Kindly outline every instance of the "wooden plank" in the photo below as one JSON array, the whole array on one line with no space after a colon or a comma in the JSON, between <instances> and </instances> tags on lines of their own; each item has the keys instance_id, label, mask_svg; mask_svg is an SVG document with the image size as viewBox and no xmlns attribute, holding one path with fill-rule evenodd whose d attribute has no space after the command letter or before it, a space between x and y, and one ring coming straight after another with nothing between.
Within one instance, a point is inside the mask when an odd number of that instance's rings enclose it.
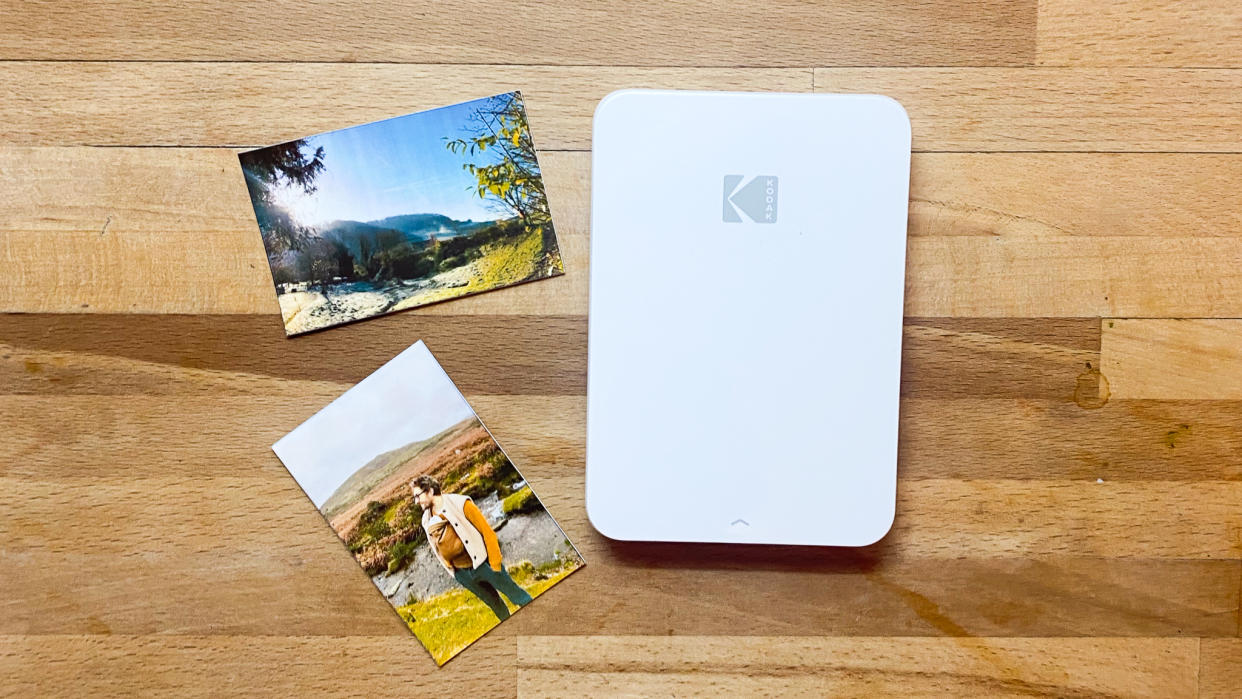
<instances>
[{"instance_id":1,"label":"wooden plank","mask_svg":"<svg viewBox=\"0 0 1242 699\"><path fill-rule=\"evenodd\" d=\"M720 546L607 544L588 556L589 565L496 631L504 636L538 634L575 619L569 634L643 634L985 636L1183 636L1228 637L1235 633L1241 568L1237 560L1131 559L1058 557L1041 559L937 558L899 559L864 553L771 547L739 549ZM47 634L82 633L175 633L279 635L379 635L405 633L395 614L324 524L315 538L293 545L278 527L257 527L251 531L268 542L265 550L241 551L225 546L195 551L174 542L142 544L142 553L95 552L85 545L65 545L18 553L0 553L6 595L0 600L0 633ZM263 523L264 513L251 513L251 521ZM588 535L570 530L579 545Z\"/></svg>"},{"instance_id":2,"label":"wooden plank","mask_svg":"<svg viewBox=\"0 0 1242 699\"><path fill-rule=\"evenodd\" d=\"M1242 71L1230 69L1083 68L817 68L814 79L815 91L882 93L900 100L911 116L915 151L1081 151L1242 152L1242 121L1236 118L1242 110Z\"/></svg>"},{"instance_id":3,"label":"wooden plank","mask_svg":"<svg viewBox=\"0 0 1242 699\"><path fill-rule=\"evenodd\" d=\"M0 435L0 474L37 480L50 478L90 480L115 476L142 478L162 476L237 477L269 472L284 475L284 468L271 458L270 446L350 387L336 383L284 382L268 395L37 396L0 394L0 423L7 427ZM583 467L585 428L585 398L581 396L469 395L465 396L520 470L550 473ZM87 468L65 472L66 463L81 464Z\"/></svg>"},{"instance_id":4,"label":"wooden plank","mask_svg":"<svg viewBox=\"0 0 1242 699\"><path fill-rule=\"evenodd\" d=\"M1242 156L1234 154L1124 153L919 153L912 158L909 235L914 236L982 236L1021 240L1088 236L1221 237L1238 237L1242 232L1242 191L1235 185L1242 177Z\"/></svg>"},{"instance_id":5,"label":"wooden plank","mask_svg":"<svg viewBox=\"0 0 1242 699\"><path fill-rule=\"evenodd\" d=\"M899 481L897 519L890 533L875 549L889 555L909 557L979 556L996 558L1076 556L1207 559L1242 558L1242 481L1181 482L1177 481L1110 482L1004 480L972 481L928 479ZM140 540L144 546L229 547L246 553L266 550L270 543L252 538L251 528L290 526L288 542L297 546L321 539L323 521L291 479L270 469L260 474L222 478L162 477L143 479L111 478L39 481L0 476L7 498L23 506L0 522L0 533L11 553L39 550L50 541L73 540L98 552L127 553ZM582 501L582 473L531 477L537 492L576 542L590 529ZM603 539L590 535L580 547L587 558L602 549ZM1135 511L1144 513L1141 523L1134 518Z\"/></svg>"},{"instance_id":6,"label":"wooden plank","mask_svg":"<svg viewBox=\"0 0 1242 699\"><path fill-rule=\"evenodd\" d=\"M998 237L912 237L908 243L905 313L912 316L965 316L1242 317L1242 238L1093 237L1027 240Z\"/></svg>"},{"instance_id":7,"label":"wooden plank","mask_svg":"<svg viewBox=\"0 0 1242 699\"><path fill-rule=\"evenodd\" d=\"M929 480L905 482L899 490L896 521L889 545L943 555L968 549L995 556L1097 555L1115 557L1236 558L1242 553L1242 511L1236 505L1242 501L1242 482L1198 483L1160 482L1078 482Z\"/></svg>"},{"instance_id":8,"label":"wooden plank","mask_svg":"<svg viewBox=\"0 0 1242 699\"><path fill-rule=\"evenodd\" d=\"M1242 157L1233 155L1121 154L919 154L913 160L907 311L912 315L1100 315L1181 316L1238 314L1238 272L1242 195L1234 184L1242 175ZM276 307L270 277L233 151L205 149L8 148L0 148L0 177L14 194L0 203L0 258L12 273L0 292L0 310L31 312L121 312L272 313ZM590 156L586 153L553 151L540 154L568 274L564 276L420 309L418 314L585 314L587 305ZM1031 178L1047 184L1029 188Z\"/></svg>"},{"instance_id":9,"label":"wooden plank","mask_svg":"<svg viewBox=\"0 0 1242 699\"><path fill-rule=\"evenodd\" d=\"M343 388L359 382L412 343L422 338L462 391L477 394L583 395L585 391L586 321L577 316L455 316L421 315L417 311L386 316L352 326L348 332L330 331L286 340L278 316L206 315L9 315L0 322L0 384L7 393L266 395L288 391L287 381L312 384L296 390L338 390L314 385L326 381Z\"/></svg>"},{"instance_id":10,"label":"wooden plank","mask_svg":"<svg viewBox=\"0 0 1242 699\"><path fill-rule=\"evenodd\" d=\"M403 632L384 637L342 635L335 637L294 637L278 635L202 636L170 635L134 636L64 635L60 636L0 636L0 671L15 696L164 695L201 697L236 696L294 696L359 693L361 687L399 687L402 692L430 695L450 685L459 691L488 696L515 696L516 690L501 671L517 666L515 641L488 635L457 660L439 669L414 638ZM480 673L480 667L493 671Z\"/></svg>"},{"instance_id":11,"label":"wooden plank","mask_svg":"<svg viewBox=\"0 0 1242 699\"><path fill-rule=\"evenodd\" d=\"M1242 401L1111 401L1100 409L1085 409L1072 402L1038 399L968 398L905 398L902 406L898 460L900 477L907 480L940 479L981 479L1111 481L1152 480L1242 480ZM278 382L267 395L0 395L0 452L9 456L0 462L2 475L31 479L170 476L233 477L282 470L267 453L270 445L347 389L343 383ZM521 471L536 477L584 469L585 397L471 394L466 397ZM91 466L65 473L66 463Z\"/></svg>"},{"instance_id":12,"label":"wooden plank","mask_svg":"<svg viewBox=\"0 0 1242 699\"><path fill-rule=\"evenodd\" d=\"M438 671L420 650L410 651L411 639L343 636L335 638L266 636L261 644L247 636L7 636L0 640L0 668L21 695L116 693L175 693L180 696L266 695L353 693L361 686L399 686L414 693L452 686L493 696L512 696L516 692L544 696L626 691L669 691L656 671L677 685L679 693L705 692L724 683L740 693L836 692L921 694L986 693L991 696L1063 695L1194 696L1198 642L1193 639L1057 639L751 638L714 637L630 638L546 636L502 640L493 634ZM494 673L479 674L479 667L518 670L517 682L498 680ZM763 667L760 657L781 662L775 667Z\"/></svg>"},{"instance_id":13,"label":"wooden plank","mask_svg":"<svg viewBox=\"0 0 1242 699\"><path fill-rule=\"evenodd\" d=\"M1192 320L1111 318L1102 321L1101 371L1107 378L1113 395L1120 398L1230 399L1242 398L1242 319L1198 319Z\"/></svg>"},{"instance_id":14,"label":"wooden plank","mask_svg":"<svg viewBox=\"0 0 1242 699\"><path fill-rule=\"evenodd\" d=\"M1230 0L1186 0L1170 3L1159 0L1122 0L1105 3L1084 3L1071 0L1041 0L1038 4L1037 57L1039 65L1207 67L1225 68L1242 66L1242 6Z\"/></svg>"},{"instance_id":15,"label":"wooden plank","mask_svg":"<svg viewBox=\"0 0 1242 699\"><path fill-rule=\"evenodd\" d=\"M592 3L590 10L527 0L502 5L476 0L436 6L434 12L393 2L321 2L311 6L285 0L259 7L234 0L215 0L187 8L144 0L105 3L98 0L46 8L17 3L0 8L0 59L304 61L725 66L878 65L1023 65L1034 60L1035 3L1024 0L984 0L967 7L944 1L904 0L880 4L827 5L804 1L776 4L754 0L725 3L707 0L670 4L656 0ZM281 17L279 34L272 32L272 17Z\"/></svg>"},{"instance_id":16,"label":"wooden plank","mask_svg":"<svg viewBox=\"0 0 1242 699\"><path fill-rule=\"evenodd\" d=\"M1084 319L1007 318L907 318L903 334L901 392L904 397L977 397L1050 398L1066 401L1090 398L1078 390L1079 377L1089 371L1087 364L1098 364L1098 330L1096 321Z\"/></svg>"},{"instance_id":17,"label":"wooden plank","mask_svg":"<svg viewBox=\"0 0 1242 699\"><path fill-rule=\"evenodd\" d=\"M383 64L161 63L18 62L0 64L0 84L8 85L13 96L0 105L0 143L16 145L174 145L219 146L262 145L512 89L524 90L537 144L551 150L589 148L591 114L599 99L619 86L808 92L812 77L806 69L748 68L661 68L446 66ZM916 151L1123 151L1242 152L1242 70L1222 69L820 68L814 72L814 88L822 92L880 92L901 100L912 117Z\"/></svg>"},{"instance_id":18,"label":"wooden plank","mask_svg":"<svg viewBox=\"0 0 1242 699\"><path fill-rule=\"evenodd\" d=\"M1149 480L1242 480L1242 402L1150 401L1110 400L1098 409L1069 402L1020 399L904 399L902 403L898 464L901 479L945 478L974 479L1061 479L1086 481Z\"/></svg>"},{"instance_id":19,"label":"wooden plank","mask_svg":"<svg viewBox=\"0 0 1242 699\"><path fill-rule=\"evenodd\" d=\"M1200 695L1201 699L1227 699L1237 696L1239 689L1242 685L1242 639L1206 639L1201 642Z\"/></svg>"},{"instance_id":20,"label":"wooden plank","mask_svg":"<svg viewBox=\"0 0 1242 699\"><path fill-rule=\"evenodd\" d=\"M9 93L0 106L0 145L91 145L260 146L517 89L524 93L534 140L541 149L589 149L592 112L600 99L613 90L627 87L810 92L811 70L804 68L675 68L472 65L286 63L0 62L0 83Z\"/></svg>"},{"instance_id":21,"label":"wooden plank","mask_svg":"<svg viewBox=\"0 0 1242 699\"><path fill-rule=\"evenodd\" d=\"M271 538L260 525L251 534L272 540L269 551L246 553L209 545L195 550L168 550L164 547L147 548L142 539L134 539L130 553L65 552L59 542L50 542L44 550L16 553L0 551L0 561L6 568L0 577L7 593L0 602L0 632L31 634L141 634L174 633L325 636L392 636L408 633L404 624L345 549L328 531L315 543L290 544L278 534Z\"/></svg>"},{"instance_id":22,"label":"wooden plank","mask_svg":"<svg viewBox=\"0 0 1242 699\"><path fill-rule=\"evenodd\" d=\"M518 639L518 692L544 696L575 696L618 693L696 695L718 694L722 686L739 695L890 695L913 696L975 695L1024 697L1034 695L1077 696L1196 697L1198 644L1196 639L974 639L805 638L533 636Z\"/></svg>"}]
</instances>

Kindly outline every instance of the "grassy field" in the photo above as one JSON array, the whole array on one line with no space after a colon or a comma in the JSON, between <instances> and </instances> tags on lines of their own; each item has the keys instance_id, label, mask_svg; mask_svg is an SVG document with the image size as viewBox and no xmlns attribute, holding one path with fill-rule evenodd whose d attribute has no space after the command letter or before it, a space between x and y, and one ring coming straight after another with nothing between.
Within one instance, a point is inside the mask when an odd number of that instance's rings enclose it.
<instances>
[{"instance_id":1,"label":"grassy field","mask_svg":"<svg viewBox=\"0 0 1242 699\"><path fill-rule=\"evenodd\" d=\"M432 598L397 608L399 614L418 638L428 649L437 663L443 664L499 623L495 615L481 600L465 589L457 588ZM582 564L575 560L556 570L544 573L548 577L538 581L532 568L510 568L510 572L515 581L534 598L579 568ZM507 602L511 613L519 608Z\"/></svg>"},{"instance_id":2,"label":"grassy field","mask_svg":"<svg viewBox=\"0 0 1242 699\"><path fill-rule=\"evenodd\" d=\"M535 231L527 231L514 238L486 244L483 248L481 257L464 266L444 273L440 276L459 282L467 282L465 286L429 289L414 294L393 306L393 310L400 310L505 286L531 278L537 273L545 251L543 235Z\"/></svg>"}]
</instances>

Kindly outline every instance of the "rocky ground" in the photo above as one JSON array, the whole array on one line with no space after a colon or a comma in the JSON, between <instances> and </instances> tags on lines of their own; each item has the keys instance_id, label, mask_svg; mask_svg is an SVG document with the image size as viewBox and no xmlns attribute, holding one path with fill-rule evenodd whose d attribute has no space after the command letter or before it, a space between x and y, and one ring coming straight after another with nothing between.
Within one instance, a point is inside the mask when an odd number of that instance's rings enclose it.
<instances>
[{"instance_id":1,"label":"rocky ground","mask_svg":"<svg viewBox=\"0 0 1242 699\"><path fill-rule=\"evenodd\" d=\"M497 535L506 568L525 560L537 565L555 560L558 552L567 549L564 535L551 517L544 511L512 516L497 527ZM417 549L413 561L402 570L390 576L382 573L373 577L373 581L391 603L398 606L437 595L459 585L441 566L428 546L423 544Z\"/></svg>"},{"instance_id":2,"label":"rocky ground","mask_svg":"<svg viewBox=\"0 0 1242 699\"><path fill-rule=\"evenodd\" d=\"M433 294L443 294L452 289L466 285L461 279L463 268L456 268L423 280L399 281L378 285L367 282L355 282L333 285L327 298L319 291L309 289L283 293L278 296L286 329L289 334L296 334L374 316L396 309L416 306L428 302L422 299Z\"/></svg>"}]
</instances>

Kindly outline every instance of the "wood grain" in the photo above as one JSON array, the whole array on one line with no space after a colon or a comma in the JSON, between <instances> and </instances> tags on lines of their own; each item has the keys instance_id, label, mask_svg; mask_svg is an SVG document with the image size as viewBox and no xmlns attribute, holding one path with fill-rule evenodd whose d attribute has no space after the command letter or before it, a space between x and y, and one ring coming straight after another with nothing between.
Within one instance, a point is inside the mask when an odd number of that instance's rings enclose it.
<instances>
[{"instance_id":1,"label":"wood grain","mask_svg":"<svg viewBox=\"0 0 1242 699\"><path fill-rule=\"evenodd\" d=\"M1091 236L1114 237L1123 236L1185 238L1242 236L1242 191L1235 185L1242 177L1242 157L1232 154L1130 153L919 153L912 158L909 235L914 236L987 236L1021 240Z\"/></svg>"},{"instance_id":2,"label":"wood grain","mask_svg":"<svg viewBox=\"0 0 1242 699\"><path fill-rule=\"evenodd\" d=\"M420 315L417 311L381 317L352 326L349 333L323 332L286 340L278 316L206 315L7 315L0 324L0 374L8 393L264 395L283 390L282 382L299 391L298 382L335 382L342 389L357 382L421 338L464 393L581 395L585 390L586 319L574 316L456 316ZM322 406L307 405L307 416Z\"/></svg>"},{"instance_id":3,"label":"wood grain","mask_svg":"<svg viewBox=\"0 0 1242 699\"><path fill-rule=\"evenodd\" d=\"M431 658L407 633L386 637L290 637L150 635L136 636L7 636L0 638L0 670L15 695L109 695L126 694L213 697L222 695L277 696L342 693L347 689L374 686L397 687L415 694L441 691L445 683L480 694L514 696L511 688L489 675L480 676L479 667L515 667L517 646L513 640L487 636L470 651L475 663L451 663L438 670Z\"/></svg>"},{"instance_id":4,"label":"wood grain","mask_svg":"<svg viewBox=\"0 0 1242 699\"><path fill-rule=\"evenodd\" d=\"M211 146L263 146L318 133L518 89L524 94L533 140L542 149L590 149L591 116L598 101L614 89L634 87L760 91L809 92L813 81L810 68L650 68L640 67L299 63L261 63L41 62L0 62L0 83L11 92L0 105L0 145Z\"/></svg>"},{"instance_id":5,"label":"wood grain","mask_svg":"<svg viewBox=\"0 0 1242 699\"><path fill-rule=\"evenodd\" d=\"M870 553L793 549L735 550L719 547L658 547L603 542L610 554L591 554L587 566L490 634L506 636L546 633L551 628L579 634L1000 636L1177 636L1228 637L1235 634L1240 570L1238 561L1069 557L1022 559L939 558L893 559ZM274 529L262 532L269 539L269 551L194 550L170 544L127 556L86 551L35 551L6 554L0 632L37 635L195 633L279 637L362 635L407 637L399 619L325 526L313 540L294 545ZM572 528L568 533L578 542L589 533ZM263 612L250 613L258 599ZM409 652L421 651L410 638Z\"/></svg>"},{"instance_id":6,"label":"wood grain","mask_svg":"<svg viewBox=\"0 0 1242 699\"><path fill-rule=\"evenodd\" d=\"M940 695L945 692L986 693L997 696L1122 694L1126 696L1194 696L1197 643L1194 639L977 639L816 639L639 638L536 636L516 639L487 638L474 649L475 663L454 662L432 673L429 659L402 647L406 640L344 636L336 638L269 638L262 645L245 636L62 636L40 637L7 636L0 643L0 665L18 691L174 693L191 696L216 696L219 692L276 695L324 692L344 685L383 684L415 692L443 687L445 681L461 686L491 687L489 694L579 695L583 692L664 691L675 685L681 694L708 692L725 682L740 693L777 692L896 692ZM517 667L517 686L480 681L477 668L482 664ZM753 659L774 653L771 667L764 667ZM638 656L652 663L650 673L632 661ZM659 684L659 670L677 684Z\"/></svg>"},{"instance_id":7,"label":"wood grain","mask_svg":"<svg viewBox=\"0 0 1242 699\"><path fill-rule=\"evenodd\" d=\"M537 145L548 150L589 148L590 116L599 99L619 86L780 91L859 92L887 94L901 101L911 115L917 151L1124 151L1242 152L1242 71L1230 69L839 68L777 69L443 66L383 64L82 63L0 62L0 84L12 85L13 97L0 105L0 143L16 145L158 145L231 146L262 145L522 87ZM386 86L377 93L366 88L374 83ZM319 108L325 100L333 102L331 111Z\"/></svg>"},{"instance_id":8,"label":"wood grain","mask_svg":"<svg viewBox=\"0 0 1242 699\"><path fill-rule=\"evenodd\" d=\"M1200 697L1207 699L1224 699L1235 696L1242 685L1242 639L1210 639L1201 642Z\"/></svg>"},{"instance_id":9,"label":"wood grain","mask_svg":"<svg viewBox=\"0 0 1242 699\"><path fill-rule=\"evenodd\" d=\"M1073 239L1029 240L974 236L960 237L912 238L908 247L905 313L916 316L1049 316L1242 317L1242 238L1096 237Z\"/></svg>"},{"instance_id":10,"label":"wood grain","mask_svg":"<svg viewBox=\"0 0 1242 699\"><path fill-rule=\"evenodd\" d=\"M1084 3L1071 0L1040 0L1038 5L1037 58L1039 65L1207 67L1242 67L1242 7L1229 0L1192 0L1168 3L1157 0L1124 0L1105 3Z\"/></svg>"},{"instance_id":11,"label":"wood grain","mask_svg":"<svg viewBox=\"0 0 1242 699\"><path fill-rule=\"evenodd\" d=\"M1034 695L1087 696L1196 697L1197 641L1190 639L973 639L969 640L860 638L848 639L606 637L535 636L518 639L519 691L549 696L629 693L644 694L670 691L679 695L715 695L723 688L745 695L891 695L914 696L975 695L1024 697Z\"/></svg>"},{"instance_id":12,"label":"wood grain","mask_svg":"<svg viewBox=\"0 0 1242 699\"><path fill-rule=\"evenodd\" d=\"M1242 108L1242 72L1228 69L1080 68L816 68L814 82L816 92L861 92L886 94L900 101L911 116L915 151L1110 151L1241 152L1242 148L1242 121L1236 116Z\"/></svg>"},{"instance_id":13,"label":"wood grain","mask_svg":"<svg viewBox=\"0 0 1242 699\"><path fill-rule=\"evenodd\" d=\"M1033 62L1035 3L1023 0L985 0L966 6L942 0L900 0L886 4L738 1L700 0L671 4L655 0L596 2L572 6L526 0L501 5L478 0L436 5L433 11L396 2L319 2L311 6L285 0L260 7L235 0L217 0L179 9L152 0L92 1L66 5L11 4L0 9L0 59L203 60L634 65L670 66L939 65L1021 65ZM280 34L272 33L271 17L280 17Z\"/></svg>"},{"instance_id":14,"label":"wood grain","mask_svg":"<svg viewBox=\"0 0 1242 699\"><path fill-rule=\"evenodd\" d=\"M1106 319L1102 325L1101 371L1107 376L1113 395L1123 398L1234 399L1242 397L1242 319L1197 319L1191 320L1131 319Z\"/></svg>"}]
</instances>

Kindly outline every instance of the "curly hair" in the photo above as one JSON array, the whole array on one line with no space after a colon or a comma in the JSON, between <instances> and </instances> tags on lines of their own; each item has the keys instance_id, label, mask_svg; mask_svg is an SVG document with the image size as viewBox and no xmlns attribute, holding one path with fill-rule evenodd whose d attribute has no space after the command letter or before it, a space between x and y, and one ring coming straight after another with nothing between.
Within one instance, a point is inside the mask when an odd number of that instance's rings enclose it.
<instances>
[{"instance_id":1,"label":"curly hair","mask_svg":"<svg viewBox=\"0 0 1242 699\"><path fill-rule=\"evenodd\" d=\"M437 495L441 494L442 490L440 482L435 478L429 475L421 475L411 481L410 485L421 490L429 490L433 495Z\"/></svg>"}]
</instances>

